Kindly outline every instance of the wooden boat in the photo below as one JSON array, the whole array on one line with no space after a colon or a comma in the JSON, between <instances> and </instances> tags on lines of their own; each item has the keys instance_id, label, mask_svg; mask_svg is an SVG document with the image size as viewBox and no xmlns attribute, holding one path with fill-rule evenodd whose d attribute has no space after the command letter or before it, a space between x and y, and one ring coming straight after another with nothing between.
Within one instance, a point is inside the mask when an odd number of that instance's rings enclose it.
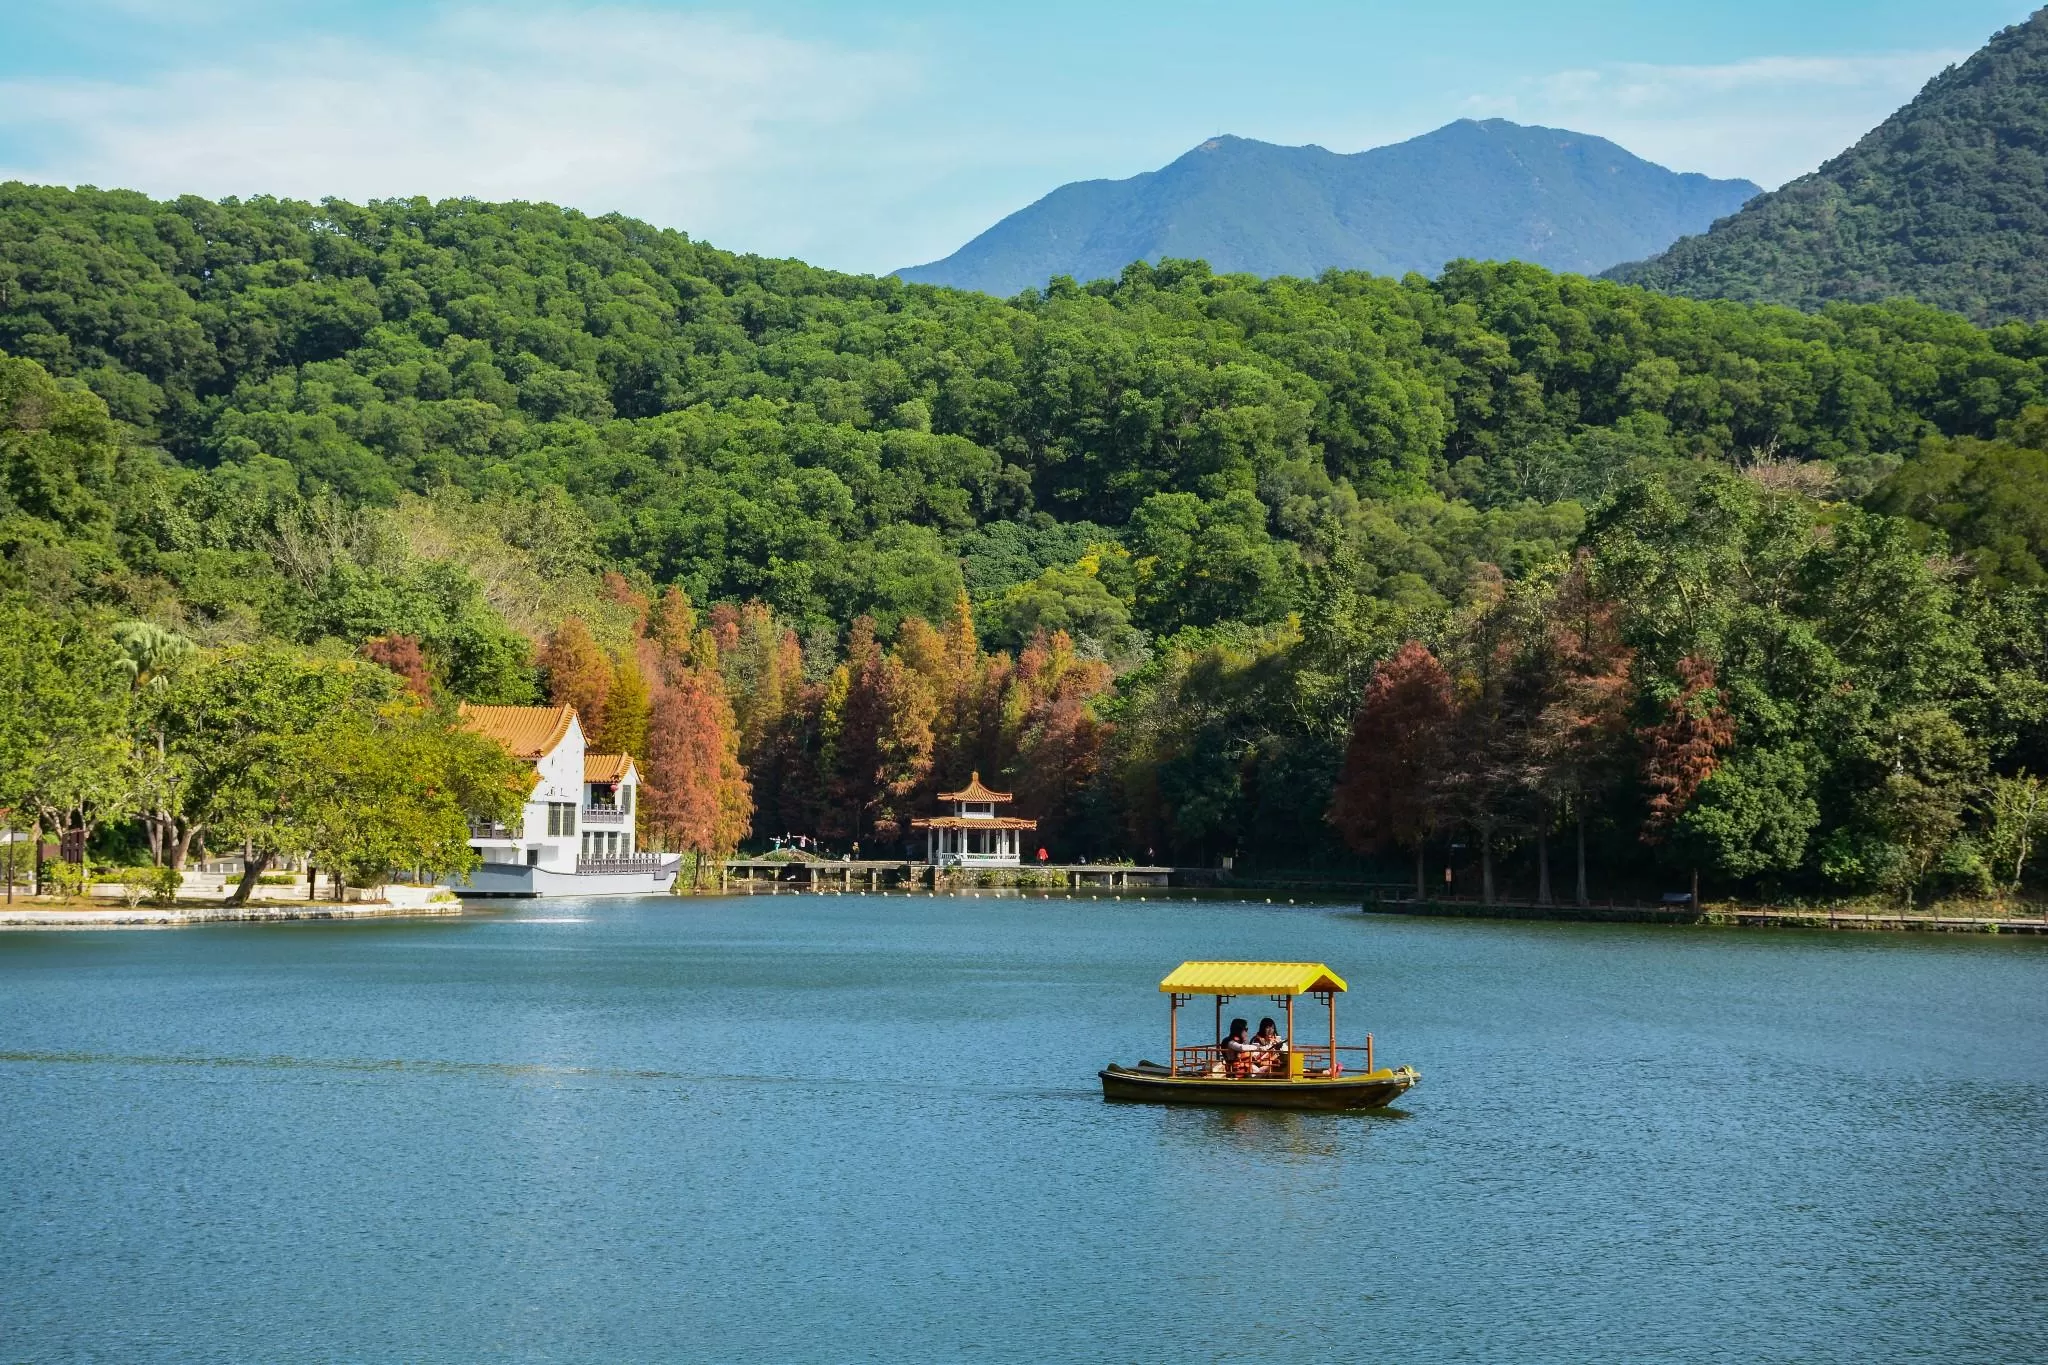
<instances>
[{"instance_id":1,"label":"wooden boat","mask_svg":"<svg viewBox=\"0 0 2048 1365\"><path fill-rule=\"evenodd\" d=\"M1347 990L1345 981L1321 963L1189 961L1182 964L1160 982L1159 990L1169 995L1169 1064L1141 1061L1135 1066L1109 1065L1099 1073L1105 1099L1114 1101L1317 1110L1385 1108L1422 1079L1413 1067L1376 1068L1371 1033L1362 1047L1337 1045L1335 996ZM1285 1011L1285 1030L1279 1047L1261 1053L1226 1047L1222 1005L1241 995L1270 995ZM1178 1011L1198 993L1216 997L1216 1043L1184 1046L1178 1042ZM1303 995L1321 1001L1328 1012L1328 1044L1297 1043L1294 1039L1295 1000Z\"/></svg>"}]
</instances>

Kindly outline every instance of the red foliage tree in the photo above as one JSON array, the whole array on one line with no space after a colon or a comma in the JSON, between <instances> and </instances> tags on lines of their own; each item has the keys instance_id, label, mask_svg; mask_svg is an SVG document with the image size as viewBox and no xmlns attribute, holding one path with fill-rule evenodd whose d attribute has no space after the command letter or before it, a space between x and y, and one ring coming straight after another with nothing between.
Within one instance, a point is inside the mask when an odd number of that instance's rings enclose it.
<instances>
[{"instance_id":1,"label":"red foliage tree","mask_svg":"<svg viewBox=\"0 0 2048 1365\"><path fill-rule=\"evenodd\" d=\"M1587 807L1626 769L1623 759L1632 686L1633 651L1622 642L1615 607L1591 592L1588 558L1584 553L1547 603L1539 655L1543 699L1530 736L1535 784L1546 813L1539 827L1539 902L1551 901L1547 833L1559 806L1569 811L1575 829L1577 902L1583 906L1589 899L1586 853Z\"/></svg>"},{"instance_id":2,"label":"red foliage tree","mask_svg":"<svg viewBox=\"0 0 2048 1365\"><path fill-rule=\"evenodd\" d=\"M374 637L364 643L360 650L361 657L398 675L412 692L423 701L431 699L433 682L431 670L417 637L399 634Z\"/></svg>"},{"instance_id":3,"label":"red foliage tree","mask_svg":"<svg viewBox=\"0 0 2048 1365\"><path fill-rule=\"evenodd\" d=\"M1411 640L1376 669L1355 718L1327 818L1349 845L1361 851L1380 851L1397 846L1415 850L1418 898L1428 894L1424 878L1424 846L1442 818L1442 786L1451 755L1451 738L1457 715L1449 672L1428 648Z\"/></svg>"},{"instance_id":4,"label":"red foliage tree","mask_svg":"<svg viewBox=\"0 0 2048 1365\"><path fill-rule=\"evenodd\" d=\"M1645 745L1644 775L1651 794L1643 835L1645 842L1658 843L1688 806L1701 785L1717 771L1722 753L1734 739L1734 724L1721 699L1714 665L1705 659L1690 655L1678 662L1680 688L1668 704L1664 720L1640 732Z\"/></svg>"}]
</instances>

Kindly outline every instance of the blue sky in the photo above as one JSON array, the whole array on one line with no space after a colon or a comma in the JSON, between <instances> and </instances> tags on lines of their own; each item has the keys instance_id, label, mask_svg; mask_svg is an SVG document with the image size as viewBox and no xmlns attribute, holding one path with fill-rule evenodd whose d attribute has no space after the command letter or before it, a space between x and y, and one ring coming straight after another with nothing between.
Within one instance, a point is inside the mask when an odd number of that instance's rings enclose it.
<instances>
[{"instance_id":1,"label":"blue sky","mask_svg":"<svg viewBox=\"0 0 2048 1365\"><path fill-rule=\"evenodd\" d=\"M1503 117L1600 134L1665 165L1776 185L1819 164L2031 6L2014 0L1735 0L1670 3L1362 0L1358 3L1058 0L1026 5L780 1L747 4L327 0L320 5L231 0L0 0L0 179L129 186L157 193L528 198L631 213L732 249L794 255L835 268L881 271L934 258L1063 182L1150 170L1217 132L1353 151L1419 134L1458 117Z\"/></svg>"}]
</instances>

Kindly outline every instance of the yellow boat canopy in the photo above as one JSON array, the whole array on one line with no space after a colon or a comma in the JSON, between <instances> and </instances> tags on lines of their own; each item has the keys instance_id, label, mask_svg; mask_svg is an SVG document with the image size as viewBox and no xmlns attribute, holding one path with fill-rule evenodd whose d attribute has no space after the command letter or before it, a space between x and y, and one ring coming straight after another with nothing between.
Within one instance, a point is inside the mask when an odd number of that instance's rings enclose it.
<instances>
[{"instance_id":1,"label":"yellow boat canopy","mask_svg":"<svg viewBox=\"0 0 2048 1365\"><path fill-rule=\"evenodd\" d=\"M1242 995L1301 995L1319 991L1345 992L1346 982L1321 963L1283 962L1186 961L1160 982L1161 993Z\"/></svg>"}]
</instances>

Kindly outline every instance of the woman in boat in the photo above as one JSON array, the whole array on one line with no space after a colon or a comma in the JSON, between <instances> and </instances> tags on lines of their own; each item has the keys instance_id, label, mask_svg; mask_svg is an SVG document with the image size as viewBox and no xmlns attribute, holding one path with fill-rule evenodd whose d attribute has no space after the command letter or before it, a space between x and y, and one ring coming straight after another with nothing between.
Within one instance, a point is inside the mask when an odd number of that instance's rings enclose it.
<instances>
[{"instance_id":1,"label":"woman in boat","mask_svg":"<svg viewBox=\"0 0 2048 1365\"><path fill-rule=\"evenodd\" d=\"M1254 1046L1247 1036L1248 1022L1245 1018L1234 1018L1231 1022L1229 1032L1220 1045L1229 1074L1234 1077L1250 1074L1254 1061Z\"/></svg>"},{"instance_id":2,"label":"woman in boat","mask_svg":"<svg viewBox=\"0 0 2048 1365\"><path fill-rule=\"evenodd\" d=\"M1254 1060L1253 1074L1266 1075L1274 1073L1278 1064L1286 1052L1286 1044L1279 1034L1276 1022L1272 1017L1263 1017L1258 1031L1251 1039L1252 1056Z\"/></svg>"}]
</instances>

